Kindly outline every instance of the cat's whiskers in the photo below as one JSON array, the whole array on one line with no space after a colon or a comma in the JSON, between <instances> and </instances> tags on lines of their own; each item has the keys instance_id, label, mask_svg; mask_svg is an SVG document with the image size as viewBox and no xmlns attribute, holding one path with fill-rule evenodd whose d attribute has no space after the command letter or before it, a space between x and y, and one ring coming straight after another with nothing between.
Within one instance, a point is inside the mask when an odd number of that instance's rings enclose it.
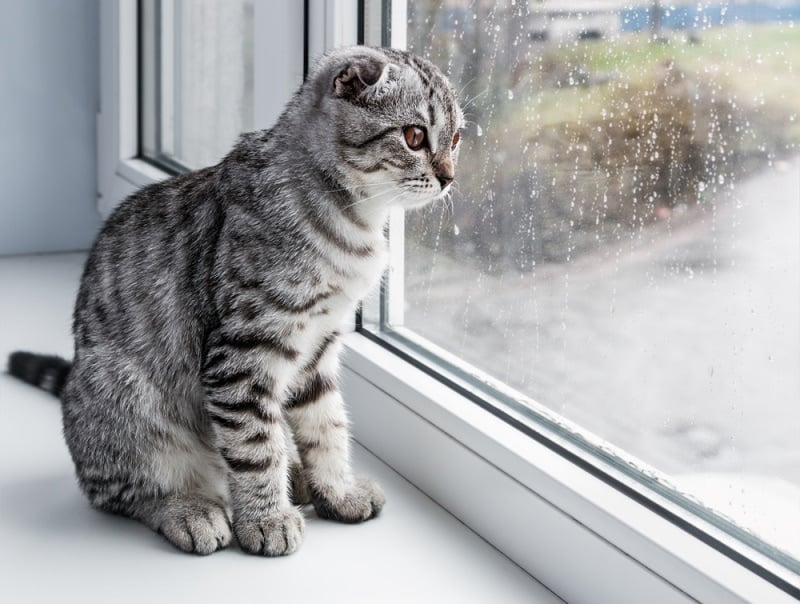
<instances>
[{"instance_id":1,"label":"cat's whiskers","mask_svg":"<svg viewBox=\"0 0 800 604\"><path fill-rule=\"evenodd\" d=\"M347 209L357 205L359 205L377 198L387 193L384 190L379 193L362 199L357 200L354 202L343 207ZM386 204L387 206L400 197L405 194L405 191L401 191L389 200Z\"/></svg>"},{"instance_id":2,"label":"cat's whiskers","mask_svg":"<svg viewBox=\"0 0 800 604\"><path fill-rule=\"evenodd\" d=\"M446 203L450 208L451 216L454 216L455 212L454 202L452 194L447 196Z\"/></svg>"},{"instance_id":3,"label":"cat's whiskers","mask_svg":"<svg viewBox=\"0 0 800 604\"><path fill-rule=\"evenodd\" d=\"M475 103L475 101L489 92L489 88L488 87L481 92L480 92L475 95L470 99L465 100L462 106L462 111L466 112L467 108L468 108Z\"/></svg>"},{"instance_id":4,"label":"cat's whiskers","mask_svg":"<svg viewBox=\"0 0 800 604\"><path fill-rule=\"evenodd\" d=\"M355 201L352 205L356 205L364 203L372 200L382 196L390 194L390 191L384 190L369 196L361 198Z\"/></svg>"},{"instance_id":5,"label":"cat's whiskers","mask_svg":"<svg viewBox=\"0 0 800 604\"><path fill-rule=\"evenodd\" d=\"M440 198L443 202L443 211L449 212L450 217L454 216L454 205L452 199L452 193L453 189L451 185L447 190L443 192Z\"/></svg>"},{"instance_id":6,"label":"cat's whiskers","mask_svg":"<svg viewBox=\"0 0 800 604\"><path fill-rule=\"evenodd\" d=\"M458 92L457 95L458 98L461 98L465 90L477 77L477 75L466 82L461 88Z\"/></svg>"},{"instance_id":7,"label":"cat's whiskers","mask_svg":"<svg viewBox=\"0 0 800 604\"><path fill-rule=\"evenodd\" d=\"M393 184L397 182L395 179L390 180L372 183L366 183L362 184L354 185L350 187L345 187L336 189L319 191L322 193L330 193L346 191L351 193L355 193L360 189L386 185L387 184Z\"/></svg>"}]
</instances>

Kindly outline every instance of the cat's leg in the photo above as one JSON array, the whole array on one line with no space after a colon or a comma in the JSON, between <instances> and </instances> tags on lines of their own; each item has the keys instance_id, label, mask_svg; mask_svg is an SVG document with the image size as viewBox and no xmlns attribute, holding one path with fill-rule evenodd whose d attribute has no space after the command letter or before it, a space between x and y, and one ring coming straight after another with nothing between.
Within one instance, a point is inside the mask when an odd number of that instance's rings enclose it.
<instances>
[{"instance_id":1,"label":"cat's leg","mask_svg":"<svg viewBox=\"0 0 800 604\"><path fill-rule=\"evenodd\" d=\"M206 393L206 409L214 431L215 443L226 464L233 515L234 532L243 550L268 556L286 555L295 551L303 541L304 517L290 500L288 436L282 422L282 402L287 385L293 373L297 352L269 338L255 338L225 331L224 327L210 337L203 374Z\"/></svg>"},{"instance_id":2,"label":"cat's leg","mask_svg":"<svg viewBox=\"0 0 800 604\"><path fill-rule=\"evenodd\" d=\"M362 522L378 515L385 502L385 497L380 487L371 480L353 476L350 466L350 439L347 415L337 382L339 346L337 342L328 340L311 365L307 367L304 376L287 402L286 413L293 430L295 441L301 455L306 480L312 501L319 516L329 519L350 523Z\"/></svg>"},{"instance_id":3,"label":"cat's leg","mask_svg":"<svg viewBox=\"0 0 800 604\"><path fill-rule=\"evenodd\" d=\"M150 476L158 484L166 486L160 496L141 500L131 509L131 515L144 523L183 551L205 555L230 545L232 534L225 470L218 453L194 434L174 425L171 430L172 437L152 452Z\"/></svg>"},{"instance_id":4,"label":"cat's leg","mask_svg":"<svg viewBox=\"0 0 800 604\"><path fill-rule=\"evenodd\" d=\"M186 552L206 555L228 546L232 536L231 525L225 509L219 502L209 499L198 493L182 493L138 502L131 515L139 520L164 537L172 544Z\"/></svg>"},{"instance_id":5,"label":"cat's leg","mask_svg":"<svg viewBox=\"0 0 800 604\"><path fill-rule=\"evenodd\" d=\"M298 450L290 427L285 417L283 417L284 429L287 435L287 445L289 449L289 473L290 495L291 502L295 505L303 505L312 503L310 493L307 484L301 458Z\"/></svg>"},{"instance_id":6,"label":"cat's leg","mask_svg":"<svg viewBox=\"0 0 800 604\"><path fill-rule=\"evenodd\" d=\"M87 471L79 477L81 486L93 507L103 511L128 516L140 521L185 552L206 555L228 546L232 535L230 522L223 502L209 498L200 491L165 493L160 485L119 475L115 478L93 478Z\"/></svg>"},{"instance_id":7,"label":"cat's leg","mask_svg":"<svg viewBox=\"0 0 800 604\"><path fill-rule=\"evenodd\" d=\"M76 362L63 394L64 433L73 458L80 487L94 508L138 519L183 551L206 555L229 545L232 536L229 518L224 470L219 456L193 428L195 422L184 414L191 415L193 404L188 400L179 405L177 393L159 391L134 365L119 362L84 351L81 359Z\"/></svg>"}]
</instances>

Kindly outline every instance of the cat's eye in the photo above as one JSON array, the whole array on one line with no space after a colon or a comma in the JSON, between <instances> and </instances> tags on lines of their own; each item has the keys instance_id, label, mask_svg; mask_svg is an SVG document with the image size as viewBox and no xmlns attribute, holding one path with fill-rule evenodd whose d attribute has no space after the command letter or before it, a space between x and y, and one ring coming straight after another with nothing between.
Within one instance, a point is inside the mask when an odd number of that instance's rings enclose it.
<instances>
[{"instance_id":1,"label":"cat's eye","mask_svg":"<svg viewBox=\"0 0 800 604\"><path fill-rule=\"evenodd\" d=\"M452 141L451 149L455 149L455 148L460 140L460 132L457 131L454 135Z\"/></svg>"},{"instance_id":2,"label":"cat's eye","mask_svg":"<svg viewBox=\"0 0 800 604\"><path fill-rule=\"evenodd\" d=\"M407 126L403 128L403 133L406 143L410 149L415 151L421 149L424 145L426 141L426 133L424 129L418 126Z\"/></svg>"}]
</instances>

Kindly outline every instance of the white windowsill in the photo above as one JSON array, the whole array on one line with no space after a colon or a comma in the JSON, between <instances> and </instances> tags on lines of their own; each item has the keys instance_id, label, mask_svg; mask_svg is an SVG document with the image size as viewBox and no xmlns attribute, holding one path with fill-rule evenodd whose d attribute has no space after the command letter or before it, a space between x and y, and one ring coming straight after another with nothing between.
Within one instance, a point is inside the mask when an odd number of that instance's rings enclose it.
<instances>
[{"instance_id":1,"label":"white windowsill","mask_svg":"<svg viewBox=\"0 0 800 604\"><path fill-rule=\"evenodd\" d=\"M567 601L629 603L650 602L791 602L793 598L723 554L504 422L407 362L359 334L349 334L346 344L342 387L351 409L355 437L392 467ZM703 526L721 539L735 543L708 525ZM681 515L682 509L664 500L659 502ZM797 577L786 573L789 583L795 587Z\"/></svg>"},{"instance_id":2,"label":"white windowsill","mask_svg":"<svg viewBox=\"0 0 800 604\"><path fill-rule=\"evenodd\" d=\"M305 543L298 553L288 558L266 559L244 555L236 546L205 558L180 553L139 523L92 511L76 487L71 462L62 438L59 408L54 398L0 374L0 443L0 535L4 536L0 565L3 570L0 598L4 601L126 602L197 601L396 602L560 602L540 584L363 448L355 446L355 462L359 471L377 479L387 491L388 504L381 517L363 525L349 526L319 521L309 509ZM4 362L9 352L19 348L71 356L70 317L84 254L0 258L0 354Z\"/></svg>"}]
</instances>

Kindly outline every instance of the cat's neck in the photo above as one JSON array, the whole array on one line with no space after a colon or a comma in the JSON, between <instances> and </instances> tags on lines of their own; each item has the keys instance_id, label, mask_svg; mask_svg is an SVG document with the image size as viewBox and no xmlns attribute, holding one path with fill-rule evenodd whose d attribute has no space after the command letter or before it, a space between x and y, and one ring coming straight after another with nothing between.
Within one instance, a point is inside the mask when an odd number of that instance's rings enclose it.
<instances>
[{"instance_id":1,"label":"cat's neck","mask_svg":"<svg viewBox=\"0 0 800 604\"><path fill-rule=\"evenodd\" d=\"M331 175L325 171L317 169L313 171L314 176L309 181L312 195L318 190L320 197L319 201L329 208L343 220L358 226L363 230L379 236L383 234L389 215L388 207L378 195L372 197L360 194L358 187L348 186L339 178Z\"/></svg>"},{"instance_id":2,"label":"cat's neck","mask_svg":"<svg viewBox=\"0 0 800 604\"><path fill-rule=\"evenodd\" d=\"M387 207L381 204L365 204L351 195L351 206L343 211L350 211L355 216L357 221L364 225L367 229L379 234L383 233L389 217L389 211Z\"/></svg>"},{"instance_id":3,"label":"cat's neck","mask_svg":"<svg viewBox=\"0 0 800 604\"><path fill-rule=\"evenodd\" d=\"M388 202L392 196L388 192L382 196L374 195L375 189L369 185L361 186L349 181L341 169L342 161L338 154L332 153L332 145L321 144L316 136L309 137L309 132L315 133L327 126L317 123L322 119L317 111L309 106L310 100L306 98L283 114L270 133L275 136L271 143L289 151L279 155L286 163L287 174L295 174L298 166L303 165L303 180L313 191L320 192L346 219L361 225L367 230L382 236L389 216Z\"/></svg>"}]
</instances>

